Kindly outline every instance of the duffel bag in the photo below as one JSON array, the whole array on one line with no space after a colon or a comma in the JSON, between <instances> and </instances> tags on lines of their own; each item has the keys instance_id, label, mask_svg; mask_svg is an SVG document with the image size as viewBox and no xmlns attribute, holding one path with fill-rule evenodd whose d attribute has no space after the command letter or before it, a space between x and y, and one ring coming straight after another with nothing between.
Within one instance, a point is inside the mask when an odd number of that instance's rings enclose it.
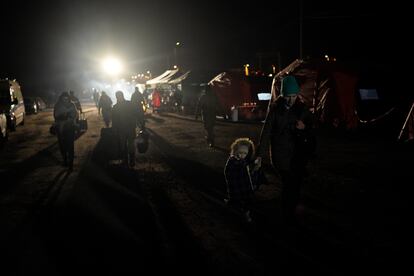
<instances>
[{"instance_id":1,"label":"duffel bag","mask_svg":"<svg viewBox=\"0 0 414 276\"><path fill-rule=\"evenodd\" d=\"M82 131L86 131L88 129L88 125L87 120L84 113L80 113L78 124L79 124L79 130Z\"/></svg>"}]
</instances>

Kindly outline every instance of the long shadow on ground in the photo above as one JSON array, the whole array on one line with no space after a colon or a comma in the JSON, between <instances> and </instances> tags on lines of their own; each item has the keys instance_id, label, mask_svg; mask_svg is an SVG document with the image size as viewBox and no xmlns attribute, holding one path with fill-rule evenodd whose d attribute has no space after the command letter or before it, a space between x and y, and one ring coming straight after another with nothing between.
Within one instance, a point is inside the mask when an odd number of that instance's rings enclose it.
<instances>
[{"instance_id":1,"label":"long shadow on ground","mask_svg":"<svg viewBox=\"0 0 414 276\"><path fill-rule=\"evenodd\" d=\"M204 264L197 248L186 228L162 193L155 190L151 192L158 206L156 210L149 204L146 184L139 172L121 167L117 165L107 165L102 168L102 159L97 165L95 155L101 157L99 142L90 161L83 167L68 199L52 206L47 206L35 226L36 234L40 236L49 259L60 275L72 275L77 274L81 271L88 274L119 275L130 274L151 274L158 275L165 271L189 274L198 267L202 267L201 275L207 274L208 266ZM168 237L163 236L161 232L168 232ZM158 179L156 174L152 179Z\"/></svg>"}]
</instances>

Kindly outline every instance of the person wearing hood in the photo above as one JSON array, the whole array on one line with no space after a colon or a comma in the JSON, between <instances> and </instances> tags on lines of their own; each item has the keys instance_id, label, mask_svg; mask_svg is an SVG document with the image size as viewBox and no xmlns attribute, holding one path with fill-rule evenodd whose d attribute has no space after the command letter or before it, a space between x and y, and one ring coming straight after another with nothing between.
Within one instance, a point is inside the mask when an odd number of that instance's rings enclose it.
<instances>
[{"instance_id":1,"label":"person wearing hood","mask_svg":"<svg viewBox=\"0 0 414 276\"><path fill-rule=\"evenodd\" d=\"M59 146L63 159L63 165L68 166L71 171L73 169L74 151L75 130L77 115L77 110L75 104L71 101L70 96L67 92L63 92L60 96L57 102L54 107L54 115L56 130Z\"/></svg>"},{"instance_id":2,"label":"person wearing hood","mask_svg":"<svg viewBox=\"0 0 414 276\"><path fill-rule=\"evenodd\" d=\"M282 218L288 223L296 221L295 211L300 199L300 193L303 180L306 174L306 166L316 147L316 141L313 132L314 121L313 116L305 104L299 97L300 88L295 77L288 75L281 80L280 95L272 102L270 102L264 126L263 126L257 150L258 155L262 155L266 143L270 140L270 157L273 167L280 176L282 182L281 207Z\"/></svg>"},{"instance_id":3,"label":"person wearing hood","mask_svg":"<svg viewBox=\"0 0 414 276\"><path fill-rule=\"evenodd\" d=\"M227 196L224 200L228 205L232 205L244 213L245 218L248 223L252 222L251 213L251 209L250 207L254 191L258 189L258 177L261 172L260 168L261 166L260 159L255 159L255 148L253 142L248 138L239 138L232 142L230 155L227 161L224 169L224 173L226 184Z\"/></svg>"}]
</instances>

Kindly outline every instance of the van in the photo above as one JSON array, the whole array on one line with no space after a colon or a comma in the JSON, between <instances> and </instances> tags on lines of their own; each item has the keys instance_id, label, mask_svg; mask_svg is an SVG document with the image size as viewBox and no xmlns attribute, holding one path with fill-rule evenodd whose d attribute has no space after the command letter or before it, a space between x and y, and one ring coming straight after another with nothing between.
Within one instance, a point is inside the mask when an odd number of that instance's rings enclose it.
<instances>
[{"instance_id":1,"label":"van","mask_svg":"<svg viewBox=\"0 0 414 276\"><path fill-rule=\"evenodd\" d=\"M15 80L9 80L0 80L0 112L2 112L6 115L7 119L7 126L10 130L14 131L17 125L24 125L25 115L25 109L23 96L21 90L19 83Z\"/></svg>"},{"instance_id":2,"label":"van","mask_svg":"<svg viewBox=\"0 0 414 276\"><path fill-rule=\"evenodd\" d=\"M2 113L0 111L0 149L1 149L8 137L7 121L7 117Z\"/></svg>"}]
</instances>

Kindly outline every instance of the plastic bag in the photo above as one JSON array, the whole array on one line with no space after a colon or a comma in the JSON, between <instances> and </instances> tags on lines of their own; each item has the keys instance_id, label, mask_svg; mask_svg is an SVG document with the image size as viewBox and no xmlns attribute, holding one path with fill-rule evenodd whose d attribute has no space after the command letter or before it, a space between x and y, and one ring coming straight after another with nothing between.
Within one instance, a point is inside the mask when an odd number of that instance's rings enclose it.
<instances>
[{"instance_id":1,"label":"plastic bag","mask_svg":"<svg viewBox=\"0 0 414 276\"><path fill-rule=\"evenodd\" d=\"M136 146L139 153L144 153L148 150L149 144L149 136L148 132L144 129L143 129L141 130L140 130L136 138Z\"/></svg>"}]
</instances>

